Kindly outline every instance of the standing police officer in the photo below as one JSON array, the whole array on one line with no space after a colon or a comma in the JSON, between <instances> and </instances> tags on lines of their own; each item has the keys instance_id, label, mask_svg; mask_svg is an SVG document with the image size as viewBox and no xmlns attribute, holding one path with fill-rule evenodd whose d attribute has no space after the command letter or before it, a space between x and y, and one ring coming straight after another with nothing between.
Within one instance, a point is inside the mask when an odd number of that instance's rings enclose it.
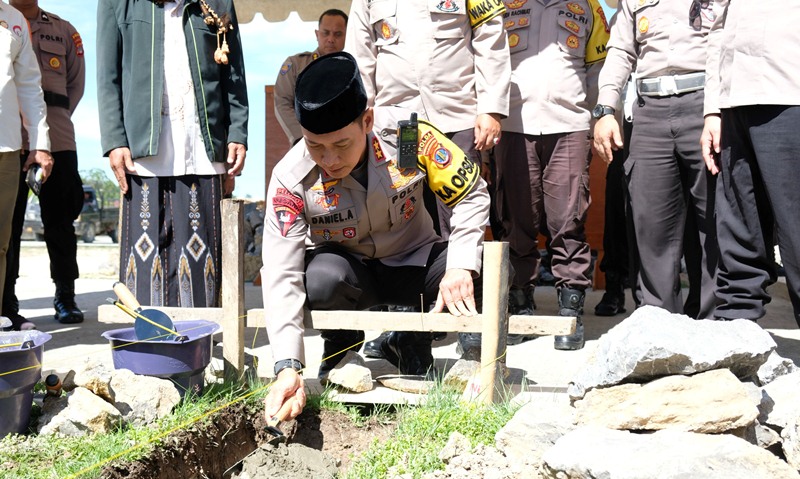
<instances>
[{"instance_id":1,"label":"standing police officer","mask_svg":"<svg viewBox=\"0 0 800 479\"><path fill-rule=\"evenodd\" d=\"M771 256L773 241L773 225L777 226L777 236L795 318L800 327L800 192L800 136L796 133L800 119L800 88L797 79L800 74L800 58L790 49L800 44L800 9L781 2L751 2L738 0L726 1L724 26L718 23L709 37L711 48L708 61L709 80L706 101L706 122L703 137L703 153L709 170L718 175L716 196L718 241L720 246L720 266L717 295L720 301L714 317L726 320L743 318L755 321L763 316L770 296L766 288L777 280Z\"/></svg>"},{"instance_id":2,"label":"standing police officer","mask_svg":"<svg viewBox=\"0 0 800 479\"><path fill-rule=\"evenodd\" d=\"M600 74L598 103L592 113L597 120L594 131L594 145L605 162L611 162L612 150L623 147L614 113L622 89L635 66L638 101L634 107L630 154L625 164L631 201L631 210L640 260L639 283L644 304L662 307L674 313L685 312L681 297L680 260L684 252L684 231L688 215L693 215L698 232L697 241L700 245L701 293L697 317L708 318L713 314L715 303L714 293L718 251L714 229L714 179L705 168L699 143L703 127L703 109L707 38L709 30L722 11L719 1L680 0L624 0L612 22L607 58Z\"/></svg>"},{"instance_id":3,"label":"standing police officer","mask_svg":"<svg viewBox=\"0 0 800 479\"><path fill-rule=\"evenodd\" d=\"M84 93L85 77L84 49L80 35L69 22L39 8L37 0L11 0L10 4L22 12L30 24L32 44L42 75L42 88L47 106L47 119L50 129L51 148L54 164L50 179L43 185L39 196L45 240L51 264L50 273L56 287L54 303L56 321L66 324L83 322L84 316L75 303L74 281L80 276L76 259L77 243L73 222L80 213L83 205L82 181L79 175L74 129L71 116ZM20 242L28 193L25 175L21 175L17 199L14 211L13 228L2 308L3 314L19 324L28 323L19 313L19 304L14 289L19 273ZM27 151L20 157L21 165L25 162Z\"/></svg>"},{"instance_id":4,"label":"standing police officer","mask_svg":"<svg viewBox=\"0 0 800 479\"><path fill-rule=\"evenodd\" d=\"M573 335L555 337L555 349L574 350L584 347L583 327L581 319L586 288L591 286L590 273L591 259L584 226L590 201L588 185L590 150L590 110L597 97L597 78L605 55L608 29L602 8L596 0L569 0L527 3L507 0L504 18L511 53L512 81L510 114L502 123L503 139L495 148L496 171L494 208L501 225L499 239L509 241L511 263L515 271L509 298L510 314L533 314L533 290L539 271L540 257L537 242L539 227L546 215L546 227L551 235L551 269L555 277L560 315L578 317L577 329Z\"/></svg>"},{"instance_id":5,"label":"standing police officer","mask_svg":"<svg viewBox=\"0 0 800 479\"><path fill-rule=\"evenodd\" d=\"M500 121L508 115L511 70L507 39L503 26L504 4L499 0L387 0L383 1L357 0L352 2L345 47L358 61L369 104L376 107L397 106L413 111L434 124L477 164L481 162L480 151L490 150L500 139ZM449 211L426 190L425 206L433 216L436 230L445 241L450 233ZM479 356L480 337L474 333L460 333L460 344L467 356ZM378 357L373 352L385 338L385 334L364 346L370 357ZM379 128L394 126L377 124Z\"/></svg>"},{"instance_id":6,"label":"standing police officer","mask_svg":"<svg viewBox=\"0 0 800 479\"><path fill-rule=\"evenodd\" d=\"M341 51L344 47L348 16L339 9L328 9L319 16L318 28L315 32L318 44L317 49L313 52L304 52L288 57L283 63L275 83L274 92L274 108L275 114L289 141L292 146L302 139L302 132L294 111L295 83L299 74L307 65L320 56Z\"/></svg>"}]
</instances>

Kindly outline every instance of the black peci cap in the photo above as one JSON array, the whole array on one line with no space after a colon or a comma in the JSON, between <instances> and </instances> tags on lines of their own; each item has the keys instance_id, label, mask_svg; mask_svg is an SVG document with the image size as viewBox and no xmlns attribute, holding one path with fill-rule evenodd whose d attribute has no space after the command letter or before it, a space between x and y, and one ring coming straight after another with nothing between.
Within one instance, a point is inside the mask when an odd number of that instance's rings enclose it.
<instances>
[{"instance_id":1,"label":"black peci cap","mask_svg":"<svg viewBox=\"0 0 800 479\"><path fill-rule=\"evenodd\" d=\"M315 134L325 134L344 128L364 112L367 106L367 98L356 61L348 52L337 52L320 57L308 65L297 78L295 90L295 114L302 127Z\"/></svg>"}]
</instances>

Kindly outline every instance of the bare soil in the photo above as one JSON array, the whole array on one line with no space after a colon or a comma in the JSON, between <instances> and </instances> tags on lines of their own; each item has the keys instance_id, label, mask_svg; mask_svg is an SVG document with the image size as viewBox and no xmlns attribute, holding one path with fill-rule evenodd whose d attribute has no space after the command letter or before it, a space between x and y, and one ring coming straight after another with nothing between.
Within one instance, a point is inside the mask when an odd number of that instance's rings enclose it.
<instances>
[{"instance_id":1,"label":"bare soil","mask_svg":"<svg viewBox=\"0 0 800 479\"><path fill-rule=\"evenodd\" d=\"M275 467L282 467L283 474L275 477L307 477L308 465L303 462L316 462L320 458L314 452L302 451L304 447L319 451L336 466L340 474L347 469L355 457L367 449L373 441L387 438L394 429L394 424L384 424L373 418L369 418L364 425L357 425L346 415L337 411L325 410L319 412L305 411L294 421L287 422L281 426L287 437L289 447L259 449L260 445L267 443L274 437L265 430L266 423L263 414L263 409L236 404L217 413L188 429L171 434L140 460L106 466L100 477L111 479L191 479L222 478L226 470L252 452L258 450L254 455L275 454L285 457L273 461Z\"/></svg>"}]
</instances>

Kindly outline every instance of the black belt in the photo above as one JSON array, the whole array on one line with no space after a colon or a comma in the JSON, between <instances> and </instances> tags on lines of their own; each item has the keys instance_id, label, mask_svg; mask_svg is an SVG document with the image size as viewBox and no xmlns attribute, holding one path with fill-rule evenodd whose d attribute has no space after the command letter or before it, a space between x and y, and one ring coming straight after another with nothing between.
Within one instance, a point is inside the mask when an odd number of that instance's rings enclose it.
<instances>
[{"instance_id":1,"label":"black belt","mask_svg":"<svg viewBox=\"0 0 800 479\"><path fill-rule=\"evenodd\" d=\"M50 91L43 91L44 100L47 106L58 107L69 109L70 103L69 98L65 95L58 94Z\"/></svg>"}]
</instances>

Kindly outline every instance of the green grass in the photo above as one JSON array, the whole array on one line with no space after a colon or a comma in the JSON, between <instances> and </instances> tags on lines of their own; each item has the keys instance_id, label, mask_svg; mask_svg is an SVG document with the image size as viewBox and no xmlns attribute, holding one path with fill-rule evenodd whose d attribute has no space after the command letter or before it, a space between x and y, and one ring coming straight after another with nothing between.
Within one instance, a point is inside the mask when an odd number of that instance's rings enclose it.
<instances>
[{"instance_id":1,"label":"green grass","mask_svg":"<svg viewBox=\"0 0 800 479\"><path fill-rule=\"evenodd\" d=\"M350 418L356 428L374 420L396 423L398 428L386 441L375 440L361 458L355 460L343 477L347 479L371 479L387 477L389 472L417 477L426 472L445 468L438 454L453 431L458 431L469 439L473 447L479 444L494 444L494 434L513 416L516 409L506 402L490 406L462 402L460 393L438 387L430 393L424 406L392 406L378 405L370 408L349 406L330 400L327 393L309 397L306 408L313 411L327 409L341 412ZM133 461L143 456L154 446L162 442L173 431L192 428L206 420L210 414L240 400L255 412L264 409L261 402L268 389L258 381L245 387L226 384L208 386L202 397L185 400L168 416L148 426L122 427L114 433L71 438L55 438L51 436L8 436L0 442L0 477L19 479L49 479L53 478L86 479L99 477L103 466L113 461Z\"/></svg>"},{"instance_id":2,"label":"green grass","mask_svg":"<svg viewBox=\"0 0 800 479\"><path fill-rule=\"evenodd\" d=\"M388 440L381 442L375 441L361 458L353 463L343 478L350 479L370 479L387 477L390 472L394 475L409 474L417 478L423 473L445 468L444 464L438 457L439 451L443 448L452 432L457 431L469 439L472 447L482 444L494 444L495 433L510 420L516 410L507 401L497 405L485 405L475 402L467 403L462 401L459 393L440 389L430 392L424 406L405 406L398 411L397 429Z\"/></svg>"},{"instance_id":3,"label":"green grass","mask_svg":"<svg viewBox=\"0 0 800 479\"><path fill-rule=\"evenodd\" d=\"M104 465L114 460L131 461L144 456L151 447L160 443L172 431L191 428L197 423L207 420L207 416L246 395L250 389L253 393L242 400L249 406L261 408L261 401L268 390L255 382L248 388L229 384L208 386L202 396L182 401L170 415L148 426L122 427L113 433L76 437L56 438L52 436L31 436L9 435L0 442L0 477L17 479L86 478L98 477Z\"/></svg>"}]
</instances>

